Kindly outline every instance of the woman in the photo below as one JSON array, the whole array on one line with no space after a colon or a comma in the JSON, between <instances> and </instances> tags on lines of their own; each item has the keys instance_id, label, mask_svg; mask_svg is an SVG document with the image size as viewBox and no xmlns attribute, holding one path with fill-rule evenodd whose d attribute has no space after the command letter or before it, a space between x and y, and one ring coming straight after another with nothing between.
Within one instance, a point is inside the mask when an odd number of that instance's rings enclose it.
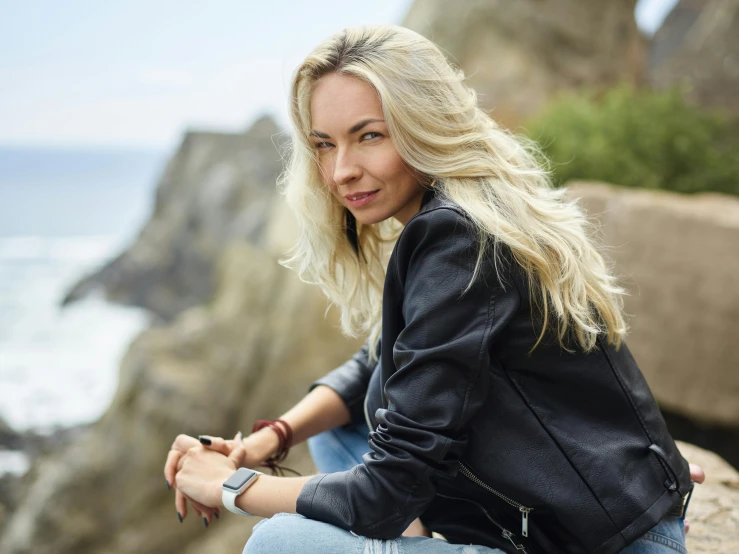
<instances>
[{"instance_id":1,"label":"woman","mask_svg":"<svg viewBox=\"0 0 739 554\"><path fill-rule=\"evenodd\" d=\"M619 288L592 243L582 211L552 187L531 143L506 132L477 107L476 96L435 45L414 32L393 25L343 30L316 48L297 70L292 84L291 115L295 131L292 156L281 184L302 229L298 245L285 265L296 269L303 280L318 284L341 311L342 329L348 334L369 333L369 340L353 359L311 385L309 394L282 418L292 430L294 444L307 439L320 474L303 477L261 476L233 501L238 509L267 518L256 526L244 552L574 552L684 552L683 508L692 486L688 464L679 454L645 382L623 340L626 332ZM253 468L275 451L276 434L266 428L239 442L216 441L210 449L191 446L194 439L179 437L164 472L177 488L179 513L188 497L208 521L222 501L221 485L240 464ZM385 245L394 243L390 260L385 260ZM345 449L344 461L336 458L337 446ZM446 540L429 537L428 530L440 533Z\"/></svg>"}]
</instances>

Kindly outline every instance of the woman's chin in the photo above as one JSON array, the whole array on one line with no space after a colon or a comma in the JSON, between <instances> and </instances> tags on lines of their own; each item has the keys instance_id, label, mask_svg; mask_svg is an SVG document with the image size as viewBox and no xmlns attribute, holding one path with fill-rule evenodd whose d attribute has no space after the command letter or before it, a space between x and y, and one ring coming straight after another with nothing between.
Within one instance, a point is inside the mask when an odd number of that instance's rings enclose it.
<instances>
[{"instance_id":1,"label":"woman's chin","mask_svg":"<svg viewBox=\"0 0 739 554\"><path fill-rule=\"evenodd\" d=\"M376 210L366 209L368 210L350 210L354 216L357 221L363 225L370 225L378 223L387 219L387 216Z\"/></svg>"}]
</instances>

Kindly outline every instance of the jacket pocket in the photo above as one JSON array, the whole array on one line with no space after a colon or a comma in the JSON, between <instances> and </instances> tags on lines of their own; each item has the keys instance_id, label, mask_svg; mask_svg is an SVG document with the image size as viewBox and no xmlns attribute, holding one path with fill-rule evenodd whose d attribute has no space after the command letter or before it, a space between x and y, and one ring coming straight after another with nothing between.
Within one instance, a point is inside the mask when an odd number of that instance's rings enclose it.
<instances>
[{"instance_id":1,"label":"jacket pocket","mask_svg":"<svg viewBox=\"0 0 739 554\"><path fill-rule=\"evenodd\" d=\"M487 484L470 470L464 463L460 462L459 467L460 473L483 489L499 498L511 506L517 509L521 512L521 536L528 537L530 513L535 509L526 506L514 500L493 488Z\"/></svg>"},{"instance_id":2,"label":"jacket pocket","mask_svg":"<svg viewBox=\"0 0 739 554\"><path fill-rule=\"evenodd\" d=\"M665 486L670 490L677 490L678 486L678 477L664 450L656 444L652 444L647 448L651 451L658 457L663 468L669 477L670 481L665 482Z\"/></svg>"},{"instance_id":3,"label":"jacket pocket","mask_svg":"<svg viewBox=\"0 0 739 554\"><path fill-rule=\"evenodd\" d=\"M462 501L474 504L482 511L489 521L495 525L500 531L503 538L511 543L518 553L523 554L529 554L529 552L524 544L520 543L516 534L510 531L497 521L483 505L471 499L462 497L452 496L440 493L437 493L437 496L449 499Z\"/></svg>"},{"instance_id":4,"label":"jacket pocket","mask_svg":"<svg viewBox=\"0 0 739 554\"><path fill-rule=\"evenodd\" d=\"M614 361L607 347L603 342L602 338L598 337L598 344L606 359L609 367L644 434L649 444L648 449L656 455L659 464L663 472L667 477L663 484L665 488L671 491L678 491L679 483L678 475L664 450L657 444L654 436L645 421L630 391L625 382L625 378L621 373L617 365ZM651 390L649 394L653 401L652 408L658 412L659 408L651 395ZM648 389L648 386L644 380L643 386Z\"/></svg>"}]
</instances>

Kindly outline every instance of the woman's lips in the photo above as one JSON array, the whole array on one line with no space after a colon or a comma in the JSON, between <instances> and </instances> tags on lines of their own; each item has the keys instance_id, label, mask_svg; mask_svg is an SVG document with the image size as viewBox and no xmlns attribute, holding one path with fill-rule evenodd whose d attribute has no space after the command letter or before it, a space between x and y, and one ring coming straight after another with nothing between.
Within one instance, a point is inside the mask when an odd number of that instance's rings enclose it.
<instances>
[{"instance_id":1,"label":"woman's lips","mask_svg":"<svg viewBox=\"0 0 739 554\"><path fill-rule=\"evenodd\" d=\"M379 191L375 191L365 196L355 200L349 198L345 198L347 203L350 207L356 207L364 205L368 203L373 200Z\"/></svg>"}]
</instances>

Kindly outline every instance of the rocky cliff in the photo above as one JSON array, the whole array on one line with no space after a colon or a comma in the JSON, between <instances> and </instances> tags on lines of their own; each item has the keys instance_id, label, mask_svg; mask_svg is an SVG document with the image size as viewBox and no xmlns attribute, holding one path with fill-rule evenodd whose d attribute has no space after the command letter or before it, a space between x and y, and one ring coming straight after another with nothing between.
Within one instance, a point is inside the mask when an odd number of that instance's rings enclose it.
<instances>
[{"instance_id":1,"label":"rocky cliff","mask_svg":"<svg viewBox=\"0 0 739 554\"><path fill-rule=\"evenodd\" d=\"M737 114L739 110L739 0L681 0L668 16L652 40L650 59L650 79L654 86L662 88L678 85L683 88L688 98L702 106L725 109Z\"/></svg>"},{"instance_id":2,"label":"rocky cliff","mask_svg":"<svg viewBox=\"0 0 739 554\"><path fill-rule=\"evenodd\" d=\"M223 250L216 273L217 290L211 303L186 309L168 325L143 332L130 347L122 362L118 391L106 415L83 436L63 450L38 460L27 480L23 502L11 516L0 542L0 553L69 554L93 553L142 554L221 552L240 552L257 518L242 519L227 512L207 531L194 513L180 525L174 507L174 494L166 489L162 473L167 451L176 434L232 436L238 428L248 433L255 419L275 419L304 396L310 382L346 360L360 344L340 337L337 314L331 311L325 319L326 301L317 288L302 283L294 273L278 266L275 256L246 243L234 243ZM295 447L284 464L304 475L316 472L304 443Z\"/></svg>"},{"instance_id":3,"label":"rocky cliff","mask_svg":"<svg viewBox=\"0 0 739 554\"><path fill-rule=\"evenodd\" d=\"M726 554L739 552L739 473L723 459L711 452L683 442L677 443L683 457L702 467L708 477L705 483L696 486L685 517L690 522L690 530L686 538L688 551L693 554Z\"/></svg>"},{"instance_id":4,"label":"rocky cliff","mask_svg":"<svg viewBox=\"0 0 739 554\"><path fill-rule=\"evenodd\" d=\"M225 246L232 240L247 241L258 246L262 243L267 217L275 195L275 181L282 168L282 160L275 144L281 140L280 130L270 117L262 117L244 134L205 132L188 132L166 168L158 184L153 212L133 243L121 254L91 275L84 277L70 289L63 301L65 305L101 288L110 301L145 308L162 320L169 321L186 308L203 303L212 297L214 286L213 269Z\"/></svg>"},{"instance_id":5,"label":"rocky cliff","mask_svg":"<svg viewBox=\"0 0 739 554\"><path fill-rule=\"evenodd\" d=\"M559 92L577 90L584 86L601 89L622 81L662 88L680 86L688 98L701 106L726 109L739 114L739 0L680 0L650 41L637 28L634 16L635 0L618 0L605 3L564 0L537 1L469 0L463 10L444 0L416 0L402 23L437 43L449 57L465 71L469 83L479 92L481 104L490 110L497 121L512 129L534 115Z\"/></svg>"},{"instance_id":6,"label":"rocky cliff","mask_svg":"<svg viewBox=\"0 0 739 554\"><path fill-rule=\"evenodd\" d=\"M574 90L584 86L600 88L622 81L641 83L646 79L647 59L647 42L637 28L634 16L635 0L612 0L608 2L584 2L580 0L519 0L512 2L501 0L467 0L464 9L445 0L416 0L402 23L438 44L447 55L465 71L469 84L477 90L481 102L498 122L512 128L536 113L558 92Z\"/></svg>"}]
</instances>

